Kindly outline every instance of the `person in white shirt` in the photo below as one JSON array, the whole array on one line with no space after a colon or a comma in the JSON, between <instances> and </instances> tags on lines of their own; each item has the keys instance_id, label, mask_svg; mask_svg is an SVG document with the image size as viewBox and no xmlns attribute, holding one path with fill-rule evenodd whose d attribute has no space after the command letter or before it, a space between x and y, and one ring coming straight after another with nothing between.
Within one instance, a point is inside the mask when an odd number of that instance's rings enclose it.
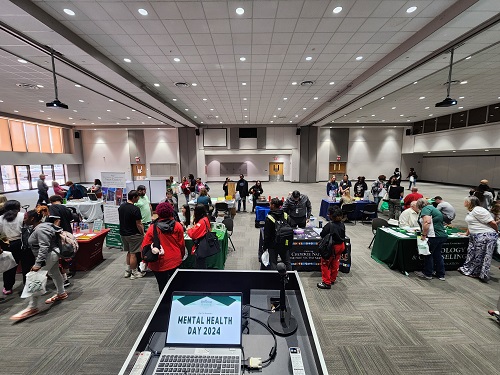
<instances>
[{"instance_id":1,"label":"person in white shirt","mask_svg":"<svg viewBox=\"0 0 500 375\"><path fill-rule=\"evenodd\" d=\"M418 221L419 213L417 207L417 201L412 201L409 208L405 210L400 214L399 219L399 227L403 228L404 227L409 227L413 228L419 226Z\"/></svg>"}]
</instances>

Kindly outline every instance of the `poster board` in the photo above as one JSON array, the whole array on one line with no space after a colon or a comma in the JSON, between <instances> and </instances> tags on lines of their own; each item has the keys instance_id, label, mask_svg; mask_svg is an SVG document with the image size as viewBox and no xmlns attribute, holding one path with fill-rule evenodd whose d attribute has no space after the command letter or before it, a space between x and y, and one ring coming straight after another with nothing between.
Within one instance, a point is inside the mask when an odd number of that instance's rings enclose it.
<instances>
[{"instance_id":1,"label":"poster board","mask_svg":"<svg viewBox=\"0 0 500 375\"><path fill-rule=\"evenodd\" d=\"M101 175L102 189L104 205L104 220L105 228L110 230L106 238L106 246L111 247L123 248L123 245L119 231L120 228L119 223L118 209L121 204L127 200L127 192L125 172L102 172Z\"/></svg>"}]
</instances>

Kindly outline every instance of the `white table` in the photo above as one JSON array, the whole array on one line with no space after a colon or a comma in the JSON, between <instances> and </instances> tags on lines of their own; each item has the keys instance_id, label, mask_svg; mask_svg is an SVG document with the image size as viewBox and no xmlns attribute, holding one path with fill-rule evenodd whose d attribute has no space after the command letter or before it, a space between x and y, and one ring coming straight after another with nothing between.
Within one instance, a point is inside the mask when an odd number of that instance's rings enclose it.
<instances>
[{"instance_id":1,"label":"white table","mask_svg":"<svg viewBox=\"0 0 500 375\"><path fill-rule=\"evenodd\" d=\"M224 202L228 204L228 208L234 208L235 206L235 201L234 199L232 200L219 201L215 199L212 199L212 204L215 208L215 204L218 203L224 203ZM194 209L196 205L196 200L190 200L188 203L191 209Z\"/></svg>"},{"instance_id":2,"label":"white table","mask_svg":"<svg viewBox=\"0 0 500 375\"><path fill-rule=\"evenodd\" d=\"M70 207L74 207L77 211L83 217L86 222L93 222L98 219L104 220L103 207L103 201L101 200L96 201L78 200L71 200L66 203L66 206Z\"/></svg>"}]
</instances>

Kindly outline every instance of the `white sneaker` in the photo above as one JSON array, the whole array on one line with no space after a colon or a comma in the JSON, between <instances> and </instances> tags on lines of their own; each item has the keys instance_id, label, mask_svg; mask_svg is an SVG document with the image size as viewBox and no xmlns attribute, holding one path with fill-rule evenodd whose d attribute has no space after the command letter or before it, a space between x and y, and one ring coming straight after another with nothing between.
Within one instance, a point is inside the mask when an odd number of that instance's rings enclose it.
<instances>
[{"instance_id":1,"label":"white sneaker","mask_svg":"<svg viewBox=\"0 0 500 375\"><path fill-rule=\"evenodd\" d=\"M131 270L126 270L124 274L124 278L127 278L131 276L132 272Z\"/></svg>"},{"instance_id":2,"label":"white sneaker","mask_svg":"<svg viewBox=\"0 0 500 375\"><path fill-rule=\"evenodd\" d=\"M146 273L144 272L140 272L136 270L135 270L131 272L130 279L133 280L135 279L144 277Z\"/></svg>"}]
</instances>

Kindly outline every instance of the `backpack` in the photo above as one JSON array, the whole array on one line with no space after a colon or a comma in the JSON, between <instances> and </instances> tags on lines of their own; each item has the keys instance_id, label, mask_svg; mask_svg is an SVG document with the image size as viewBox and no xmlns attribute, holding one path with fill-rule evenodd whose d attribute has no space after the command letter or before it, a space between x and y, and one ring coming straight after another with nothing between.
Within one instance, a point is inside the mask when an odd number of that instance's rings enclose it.
<instances>
[{"instance_id":1,"label":"backpack","mask_svg":"<svg viewBox=\"0 0 500 375\"><path fill-rule=\"evenodd\" d=\"M159 255L160 254L155 254L152 252L152 248L155 247L160 250L160 243L157 231L157 226L156 221L153 225L153 243L147 245L143 247L142 252L142 258L144 262L149 263L158 261Z\"/></svg>"},{"instance_id":2,"label":"backpack","mask_svg":"<svg viewBox=\"0 0 500 375\"><path fill-rule=\"evenodd\" d=\"M323 259L327 260L332 256L333 252L333 237L331 232L332 226L332 224L330 224L330 231L326 236L322 238L318 245L318 250L320 254L320 255Z\"/></svg>"},{"instance_id":3,"label":"backpack","mask_svg":"<svg viewBox=\"0 0 500 375\"><path fill-rule=\"evenodd\" d=\"M77 241L73 234L66 231L61 231L57 233L59 237L58 240L58 244L59 252L54 249L53 250L60 258L67 259L73 258L78 250L79 246Z\"/></svg>"},{"instance_id":4,"label":"backpack","mask_svg":"<svg viewBox=\"0 0 500 375\"><path fill-rule=\"evenodd\" d=\"M287 220L288 216L285 212L282 219L276 220L272 215L268 215L268 217L275 225L275 230L274 243L276 249L287 249L291 248L293 240L294 233L292 228Z\"/></svg>"}]
</instances>

